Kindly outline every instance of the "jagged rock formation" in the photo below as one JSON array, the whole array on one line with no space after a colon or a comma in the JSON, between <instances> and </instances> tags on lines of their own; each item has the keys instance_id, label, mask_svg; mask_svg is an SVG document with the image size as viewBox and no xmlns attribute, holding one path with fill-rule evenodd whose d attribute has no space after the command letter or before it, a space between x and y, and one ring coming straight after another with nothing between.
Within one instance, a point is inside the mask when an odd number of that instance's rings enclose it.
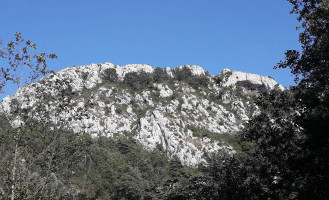
<instances>
[{"instance_id":1,"label":"jagged rock formation","mask_svg":"<svg viewBox=\"0 0 329 200\"><path fill-rule=\"evenodd\" d=\"M76 132L88 132L94 136L105 135L110 137L119 134L131 134L148 149L158 148L166 152L169 157L176 156L186 165L194 166L205 161L204 153L214 152L223 149L234 153L233 147L220 136L224 134L233 134L241 130L244 122L248 120L252 115L257 114L257 108L253 103L253 99L260 91L272 89L276 86L281 89L285 88L281 85L277 84L272 78L230 70L226 69L216 76L211 75L199 66L189 65L177 67L173 69L167 67L163 70L155 69L148 65L127 65L123 67L109 63L105 63L76 67L69 67L18 90L13 97L5 97L0 105L0 112L12 117L12 126L19 126L25 122L19 116L14 114L15 109L13 102L21 109L25 109L29 116L38 120L45 120L68 129L72 129Z\"/></svg>"}]
</instances>

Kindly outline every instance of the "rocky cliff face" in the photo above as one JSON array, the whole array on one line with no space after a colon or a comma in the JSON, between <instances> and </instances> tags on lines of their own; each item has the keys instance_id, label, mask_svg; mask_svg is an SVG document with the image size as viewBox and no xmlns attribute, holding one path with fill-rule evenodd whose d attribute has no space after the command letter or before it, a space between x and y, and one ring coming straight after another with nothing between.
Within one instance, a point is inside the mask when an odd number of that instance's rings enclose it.
<instances>
[{"instance_id":1,"label":"rocky cliff face","mask_svg":"<svg viewBox=\"0 0 329 200\"><path fill-rule=\"evenodd\" d=\"M103 135L111 137L120 134L130 134L148 149L158 148L165 152L169 157L176 156L186 165L193 166L205 162L204 154L223 149L233 153L235 150L226 137L241 130L244 124L252 115L257 114L257 107L253 104L254 98L260 91L269 90L277 87L283 90L283 86L278 84L272 78L263 76L224 69L221 73L215 76L209 74L199 66L189 65L173 68L155 69L148 65L132 65L120 66L109 63L102 63L76 67L69 67L47 77L40 81L19 89L13 97L5 97L0 105L0 112L12 117L12 126L19 126L25 122L19 115L15 114L17 109L22 109L31 117L38 120L45 120L76 132L88 132L94 136Z\"/></svg>"}]
</instances>

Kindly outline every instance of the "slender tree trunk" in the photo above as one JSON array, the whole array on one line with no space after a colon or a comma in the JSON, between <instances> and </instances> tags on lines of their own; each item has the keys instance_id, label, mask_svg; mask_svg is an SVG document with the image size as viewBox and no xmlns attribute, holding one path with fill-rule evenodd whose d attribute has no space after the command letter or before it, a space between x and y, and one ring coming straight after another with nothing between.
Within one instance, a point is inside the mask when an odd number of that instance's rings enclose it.
<instances>
[{"instance_id":1,"label":"slender tree trunk","mask_svg":"<svg viewBox=\"0 0 329 200\"><path fill-rule=\"evenodd\" d=\"M14 160L13 164L12 177L12 184L11 191L12 189L11 196L11 200L14 200L15 196L15 186L16 170L16 164L17 160L18 148L17 142L16 141L15 148Z\"/></svg>"}]
</instances>

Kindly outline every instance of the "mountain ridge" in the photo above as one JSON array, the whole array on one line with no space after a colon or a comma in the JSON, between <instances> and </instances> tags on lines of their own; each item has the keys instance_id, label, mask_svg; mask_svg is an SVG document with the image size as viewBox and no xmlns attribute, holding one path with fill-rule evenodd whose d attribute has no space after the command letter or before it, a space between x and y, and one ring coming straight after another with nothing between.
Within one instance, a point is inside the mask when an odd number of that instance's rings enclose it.
<instances>
[{"instance_id":1,"label":"mountain ridge","mask_svg":"<svg viewBox=\"0 0 329 200\"><path fill-rule=\"evenodd\" d=\"M151 65L139 64L132 64L124 66L115 65L111 63L104 63L65 68L36 82L19 89L12 97L6 96L0 104L1 112L14 117L11 124L17 127L25 122L18 116L13 116L13 108L12 103L15 98L21 109L29 109L28 116L38 120L46 120L77 132L87 132L94 136L103 135L111 137L117 134L132 133L134 138L143 144L146 149L160 148L170 157L177 156L185 165L194 166L205 162L205 153L211 153L222 149L232 153L236 151L229 142L225 141L223 135L231 135L239 131L244 127L243 123L249 120L252 115L257 114L257 106L253 104L253 98L262 90L268 90L276 88L283 90L283 86L276 83L272 78L255 74L245 73L226 69L217 75L211 75L199 66L195 65L187 65L174 68L154 69ZM43 107L42 111L36 110L37 105ZM154 78L156 74L163 77L159 79Z\"/></svg>"}]
</instances>

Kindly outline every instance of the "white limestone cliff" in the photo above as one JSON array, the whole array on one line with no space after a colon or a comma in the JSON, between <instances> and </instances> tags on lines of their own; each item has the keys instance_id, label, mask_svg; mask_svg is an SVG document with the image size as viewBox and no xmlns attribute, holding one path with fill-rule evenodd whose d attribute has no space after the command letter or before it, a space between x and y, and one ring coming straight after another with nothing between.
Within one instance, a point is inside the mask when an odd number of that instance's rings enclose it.
<instances>
[{"instance_id":1,"label":"white limestone cliff","mask_svg":"<svg viewBox=\"0 0 329 200\"><path fill-rule=\"evenodd\" d=\"M263 76L256 74L242 72L238 71L234 71L229 69L225 69L218 75L223 76L223 79L222 86L226 87L230 86L234 86L238 81L249 81L254 84L263 85L267 88L269 89L273 89L277 86L280 90L284 90L285 89L282 85L277 83L273 78L267 76Z\"/></svg>"},{"instance_id":2,"label":"white limestone cliff","mask_svg":"<svg viewBox=\"0 0 329 200\"><path fill-rule=\"evenodd\" d=\"M224 77L222 84L217 84L205 70L195 65L187 65L178 67L180 70L183 66L189 68L194 76L208 76L210 81L206 91L201 91L190 86L184 82L175 81L172 85L165 83L154 83L152 88L147 88L140 92L117 87L117 85L104 83L103 74L105 70L111 68L115 69L121 82L127 73L134 72L154 73L154 69L149 65L139 65L135 64L120 66L108 63L94 64L77 67L69 67L44 78L40 81L21 88L11 97L5 97L0 104L0 113L12 116L11 101L16 99L21 108L30 109L29 113L30 117L40 120L45 120L57 124L63 124L67 129L71 129L77 132L86 132L91 134L95 137L99 135L112 136L129 132L134 133L134 138L143 144L145 148L151 150L160 146L167 153L168 157L177 156L185 165L194 166L204 162L204 152L210 153L223 149L234 154L234 149L227 143L214 139L210 135L231 134L237 132L243 128L243 123L258 111L250 98L249 102L244 101L232 90L226 90L225 87L234 86L238 81L247 80L255 84L263 84L271 90L278 84L272 79L258 75L233 71L225 69L222 73ZM163 71L170 77L174 77L173 70L167 67ZM12 121L12 126L18 126L23 123L18 117ZM210 133L206 136L197 135L197 129ZM277 86L283 90L282 85Z\"/></svg>"}]
</instances>

